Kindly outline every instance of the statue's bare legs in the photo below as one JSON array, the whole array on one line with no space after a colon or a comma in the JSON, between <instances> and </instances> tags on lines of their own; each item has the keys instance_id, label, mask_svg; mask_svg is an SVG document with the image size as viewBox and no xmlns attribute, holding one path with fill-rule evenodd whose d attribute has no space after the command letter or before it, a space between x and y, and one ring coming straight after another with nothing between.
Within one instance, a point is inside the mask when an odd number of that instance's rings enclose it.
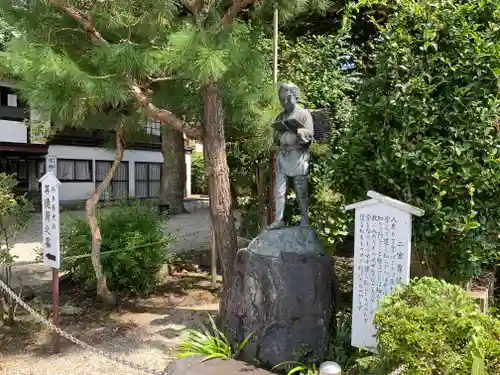
<instances>
[{"instance_id":1,"label":"statue's bare legs","mask_svg":"<svg viewBox=\"0 0 500 375\"><path fill-rule=\"evenodd\" d=\"M286 196L288 189L288 182L289 178L285 175L281 173L276 173L275 190L275 221L266 229L277 229L285 226L284 223L284 212L286 201Z\"/></svg>"},{"instance_id":2,"label":"statue's bare legs","mask_svg":"<svg viewBox=\"0 0 500 375\"><path fill-rule=\"evenodd\" d=\"M286 196L288 189L288 185L289 177L281 173L276 175L275 198L275 221L267 229L276 229L284 227L284 212L286 201ZM299 226L309 226L308 215L308 182L307 175L300 175L292 177L294 184L294 188L300 208L302 217Z\"/></svg>"},{"instance_id":3,"label":"statue's bare legs","mask_svg":"<svg viewBox=\"0 0 500 375\"><path fill-rule=\"evenodd\" d=\"M301 213L301 220L299 224L301 226L309 226L308 213L308 180L307 175L301 175L293 177L294 185L295 192L297 197Z\"/></svg>"}]
</instances>

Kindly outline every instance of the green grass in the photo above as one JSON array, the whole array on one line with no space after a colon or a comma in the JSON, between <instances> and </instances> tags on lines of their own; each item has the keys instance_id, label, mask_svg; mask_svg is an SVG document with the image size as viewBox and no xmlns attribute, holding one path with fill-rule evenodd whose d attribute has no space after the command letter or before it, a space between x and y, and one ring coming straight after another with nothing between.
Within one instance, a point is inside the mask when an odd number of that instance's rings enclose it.
<instances>
[{"instance_id":1,"label":"green grass","mask_svg":"<svg viewBox=\"0 0 500 375\"><path fill-rule=\"evenodd\" d=\"M245 347L252 336L252 333L241 342L239 344L234 352L228 339L217 327L211 315L209 315L211 333L206 327L203 331L193 330L185 330L189 335L185 341L179 345L177 358L182 358L192 356L204 356L203 361L205 361L216 358L227 359L236 357Z\"/></svg>"}]
</instances>

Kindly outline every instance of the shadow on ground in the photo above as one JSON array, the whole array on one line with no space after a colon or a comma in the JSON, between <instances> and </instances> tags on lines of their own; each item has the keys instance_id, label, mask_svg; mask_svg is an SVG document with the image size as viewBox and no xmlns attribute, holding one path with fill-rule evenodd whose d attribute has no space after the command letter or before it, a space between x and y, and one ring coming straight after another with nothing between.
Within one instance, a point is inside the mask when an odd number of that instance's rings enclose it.
<instances>
[{"instance_id":1,"label":"shadow on ground","mask_svg":"<svg viewBox=\"0 0 500 375\"><path fill-rule=\"evenodd\" d=\"M109 308L97 302L94 291L85 291L67 281L61 284L61 305L71 311L69 307L73 308L73 315L62 315L61 320L61 328L78 339L97 348L123 356L149 347L164 352L172 352L182 340L184 329L201 329L208 321L208 314L216 315L218 306L218 290L212 290L206 275L175 275L152 295L146 298L134 297L122 298L117 307ZM0 352L5 356L20 354L26 354L39 357L50 356L52 351L51 334L43 325L36 323L28 313L20 307L18 309L16 325L12 327L0 327ZM50 318L50 293L46 292L30 302L30 305L38 311L42 310L44 317ZM66 339L61 339L61 353L63 354L79 349L77 345Z\"/></svg>"}]
</instances>

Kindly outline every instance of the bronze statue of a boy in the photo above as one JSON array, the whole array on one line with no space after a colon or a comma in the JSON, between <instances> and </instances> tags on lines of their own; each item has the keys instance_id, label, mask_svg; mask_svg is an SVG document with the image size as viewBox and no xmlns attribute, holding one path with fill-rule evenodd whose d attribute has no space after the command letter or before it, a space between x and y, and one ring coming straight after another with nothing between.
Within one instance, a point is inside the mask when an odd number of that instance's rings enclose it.
<instances>
[{"instance_id":1,"label":"bronze statue of a boy","mask_svg":"<svg viewBox=\"0 0 500 375\"><path fill-rule=\"evenodd\" d=\"M301 217L300 225L305 226L309 225L308 216L308 175L310 159L310 153L309 148L314 136L314 123L310 112L298 105L300 98L300 89L294 84L287 83L279 86L278 94L283 110L277 117L273 125L276 131L275 142L279 147L276 164L276 179L274 196L275 200L275 220L268 229L280 228L284 226L284 210L286 202L286 197L290 180L293 180L295 193L301 210Z\"/></svg>"}]
</instances>

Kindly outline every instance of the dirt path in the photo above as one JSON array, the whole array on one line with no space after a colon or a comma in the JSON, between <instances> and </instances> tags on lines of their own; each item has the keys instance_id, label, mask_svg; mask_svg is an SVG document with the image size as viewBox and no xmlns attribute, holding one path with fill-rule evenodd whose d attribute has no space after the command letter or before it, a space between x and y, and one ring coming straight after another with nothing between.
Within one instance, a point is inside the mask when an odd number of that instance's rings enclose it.
<instances>
[{"instance_id":1,"label":"dirt path","mask_svg":"<svg viewBox=\"0 0 500 375\"><path fill-rule=\"evenodd\" d=\"M211 237L211 226L208 209L207 207L197 206L193 203L187 208L191 208L190 213L170 217L164 224L164 234L174 234L177 238L177 244L170 250L176 252L201 248L209 246ZM17 236L12 252L17 257L16 262L30 262L35 260L37 248L41 247L42 233L41 235L42 221L41 214L37 213L32 216L27 229L22 233ZM85 211L63 211L61 214L61 224L65 223L73 218L85 218Z\"/></svg>"},{"instance_id":2,"label":"dirt path","mask_svg":"<svg viewBox=\"0 0 500 375\"><path fill-rule=\"evenodd\" d=\"M216 314L218 306L217 297L209 289L210 282L200 275L188 275L181 277L175 277L153 296L147 299L136 299L123 301L118 309L108 311L97 306L92 295L78 295L78 290L64 290L62 294L65 307L72 305L75 315L65 315L62 319L62 327L79 339L107 352L112 353L136 364L162 371L175 352L175 347L185 337L184 328L200 328L207 320L207 313ZM0 375L115 375L140 375L141 371L113 362L90 351L81 348L66 340L62 340L62 352L57 355L51 355L50 334L40 326L29 322L28 316L20 311L20 319L26 318L26 323L8 331L0 328ZM44 296L47 303L50 296Z\"/></svg>"}]
</instances>

